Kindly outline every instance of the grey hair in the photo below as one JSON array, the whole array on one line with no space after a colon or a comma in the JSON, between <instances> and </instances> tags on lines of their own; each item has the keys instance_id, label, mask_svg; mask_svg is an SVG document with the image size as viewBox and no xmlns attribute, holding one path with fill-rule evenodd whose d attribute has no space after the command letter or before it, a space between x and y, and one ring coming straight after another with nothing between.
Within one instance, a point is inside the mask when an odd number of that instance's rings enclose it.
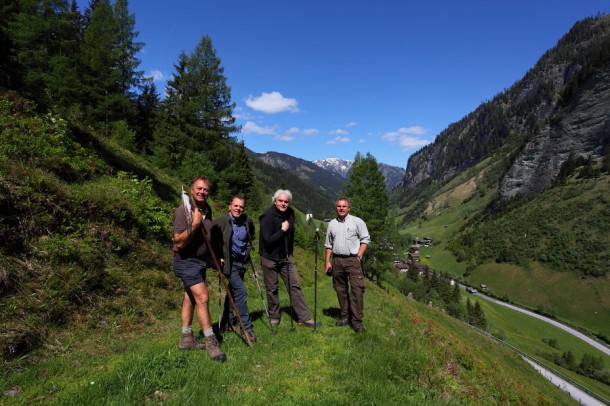
<instances>
[{"instance_id":1,"label":"grey hair","mask_svg":"<svg viewBox=\"0 0 610 406\"><path fill-rule=\"evenodd\" d=\"M288 196L288 199L291 203L292 199L292 194L289 190L285 189L277 189L272 198L272 203L276 203L275 202L279 196L283 194Z\"/></svg>"}]
</instances>

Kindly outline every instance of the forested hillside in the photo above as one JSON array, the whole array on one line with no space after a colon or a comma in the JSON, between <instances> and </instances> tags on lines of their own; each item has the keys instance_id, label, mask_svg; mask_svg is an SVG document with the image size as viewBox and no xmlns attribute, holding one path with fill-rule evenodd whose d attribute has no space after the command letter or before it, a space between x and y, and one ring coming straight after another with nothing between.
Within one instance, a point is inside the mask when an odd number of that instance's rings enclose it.
<instances>
[{"instance_id":1,"label":"forested hillside","mask_svg":"<svg viewBox=\"0 0 610 406\"><path fill-rule=\"evenodd\" d=\"M409 159L403 190L397 190L393 196L398 205L404 236L433 235L437 243L450 258L442 262L429 261L438 271L447 271L469 284L483 283L491 287L488 292L579 326L608 341L610 304L605 298L610 290L608 271L610 267L610 229L608 225L610 194L608 183L610 161L610 16L599 15L577 22L574 26L521 80L442 132L434 143L425 147ZM551 287L538 281L541 275L551 275L558 280L583 280L583 286L576 290L560 284Z\"/></svg>"}]
</instances>

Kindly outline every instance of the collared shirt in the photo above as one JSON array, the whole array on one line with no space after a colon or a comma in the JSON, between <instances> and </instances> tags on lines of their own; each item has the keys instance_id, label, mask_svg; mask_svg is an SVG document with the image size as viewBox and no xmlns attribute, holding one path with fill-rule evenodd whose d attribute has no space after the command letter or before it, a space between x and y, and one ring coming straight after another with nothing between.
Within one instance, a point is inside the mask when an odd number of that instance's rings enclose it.
<instances>
[{"instance_id":1,"label":"collared shirt","mask_svg":"<svg viewBox=\"0 0 610 406\"><path fill-rule=\"evenodd\" d=\"M230 254L232 258L243 258L246 256L247 238L247 233L246 226L244 221L240 221L240 218L236 219L230 214L229 215L232 227L231 242L230 246L231 254Z\"/></svg>"},{"instance_id":2,"label":"collared shirt","mask_svg":"<svg viewBox=\"0 0 610 406\"><path fill-rule=\"evenodd\" d=\"M370 244L370 236L366 225L364 221L358 217L354 216L348 214L342 221L338 218L333 219L329 224L326 235L325 244L325 248L331 249L334 254L341 255L355 255L359 252L360 244Z\"/></svg>"}]
</instances>

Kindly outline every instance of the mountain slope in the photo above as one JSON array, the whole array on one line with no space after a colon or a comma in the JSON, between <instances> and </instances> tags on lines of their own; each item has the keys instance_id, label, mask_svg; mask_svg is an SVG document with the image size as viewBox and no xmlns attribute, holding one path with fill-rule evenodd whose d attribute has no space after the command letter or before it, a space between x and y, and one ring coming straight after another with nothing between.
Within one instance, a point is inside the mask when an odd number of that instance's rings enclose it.
<instances>
[{"instance_id":1,"label":"mountain slope","mask_svg":"<svg viewBox=\"0 0 610 406\"><path fill-rule=\"evenodd\" d=\"M466 117L450 126L440 134L435 141L410 157L403 182L404 189L410 190L425 181L442 181L471 166L493 153L497 148L508 143L512 146L506 168L510 169L502 184L500 193L504 198L534 192L549 186L570 152L583 157L600 157L610 137L610 98L608 92L610 53L610 16L585 19L575 24L571 31L559 41L556 47L548 51L524 77L509 89L478 108ZM587 118L583 122L583 111Z\"/></svg>"},{"instance_id":2,"label":"mountain slope","mask_svg":"<svg viewBox=\"0 0 610 406\"><path fill-rule=\"evenodd\" d=\"M327 196L332 199L339 195L346 182L346 178L334 172L324 169L312 162L308 161L282 153L276 152L257 153L251 152L252 157L263 162L271 167L281 169L289 172L316 188Z\"/></svg>"},{"instance_id":3,"label":"mountain slope","mask_svg":"<svg viewBox=\"0 0 610 406\"><path fill-rule=\"evenodd\" d=\"M608 183L610 123L610 16L581 20L516 84L442 132L434 143L410 157L402 191L395 190L393 196L400 208L395 210L403 226L402 233L409 238L425 235L433 237L437 244L430 253L429 263L439 272L447 272L469 283L485 283L499 296L574 324L610 343L607 317L597 316L610 314L610 304L604 298L609 290L610 236L607 223L610 194Z\"/></svg>"},{"instance_id":4,"label":"mountain slope","mask_svg":"<svg viewBox=\"0 0 610 406\"><path fill-rule=\"evenodd\" d=\"M294 205L305 213L310 209L315 218L323 218L332 215L334 206L334 197L340 189L333 193L334 188L342 187L342 182L308 161L295 158L285 154L275 153L259 154L249 151L256 174L257 179L264 185L270 195L280 188L287 188L292 192Z\"/></svg>"},{"instance_id":5,"label":"mountain slope","mask_svg":"<svg viewBox=\"0 0 610 406\"><path fill-rule=\"evenodd\" d=\"M353 161L349 160L344 160L336 158L324 158L326 159L314 160L313 163L327 170L338 174L347 179L348 179ZM386 189L390 191L402 182L405 173L403 169L399 167L389 165L382 163L378 163L378 166L384 177L386 184Z\"/></svg>"}]
</instances>

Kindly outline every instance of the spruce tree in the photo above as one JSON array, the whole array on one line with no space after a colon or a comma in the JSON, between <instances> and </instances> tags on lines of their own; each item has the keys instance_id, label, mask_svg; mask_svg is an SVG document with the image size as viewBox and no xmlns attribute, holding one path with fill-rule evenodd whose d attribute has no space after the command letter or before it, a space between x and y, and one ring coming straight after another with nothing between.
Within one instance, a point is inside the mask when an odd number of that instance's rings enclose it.
<instances>
[{"instance_id":1,"label":"spruce tree","mask_svg":"<svg viewBox=\"0 0 610 406\"><path fill-rule=\"evenodd\" d=\"M384 177L378 166L376 159L369 152L364 157L358 152L355 157L351 170L349 181L345 189L351 203L350 213L363 219L367 225L371 238L371 242L366 252L365 269L370 272L372 277L378 280L381 275L391 267L392 256L391 251L393 242L388 236L392 234L389 229L387 218L390 201L386 188Z\"/></svg>"},{"instance_id":2,"label":"spruce tree","mask_svg":"<svg viewBox=\"0 0 610 406\"><path fill-rule=\"evenodd\" d=\"M147 154L151 152L153 137L153 132L160 106L160 97L153 81L149 80L144 86L137 99L137 114L136 121L134 126L136 134L136 144L139 151Z\"/></svg>"},{"instance_id":3,"label":"spruce tree","mask_svg":"<svg viewBox=\"0 0 610 406\"><path fill-rule=\"evenodd\" d=\"M108 0L97 0L92 2L85 14L85 26L80 54L81 60L81 79L84 91L82 100L92 123L99 122L108 124L113 121L125 120L133 124L136 102L135 92L139 89L142 83L142 72L137 70L140 60L135 56L144 44L134 41L138 33L134 31L135 25L135 18L127 13L127 0L119 0L112 6Z\"/></svg>"},{"instance_id":4,"label":"spruce tree","mask_svg":"<svg viewBox=\"0 0 610 406\"><path fill-rule=\"evenodd\" d=\"M67 0L21 0L17 5L13 3L11 8L2 10L11 18L8 22L8 29L5 31L13 48L10 52L12 66L7 67L13 76L8 78L12 84L19 83L21 93L37 103L39 110L45 111L59 100L63 102L65 97L71 98L67 93L76 87L75 78L75 71L70 58L74 48L76 37L74 33L73 20L70 16L70 6ZM19 70L19 78L14 77L15 67Z\"/></svg>"},{"instance_id":5,"label":"spruce tree","mask_svg":"<svg viewBox=\"0 0 610 406\"><path fill-rule=\"evenodd\" d=\"M155 130L156 155L170 157L172 164L184 167L178 171L185 173L192 170L189 163L195 160L206 161L213 169L214 173L207 173L212 177L227 169L230 161L231 145L235 140L230 136L239 129L232 114L236 104L231 101L230 88L227 84L223 68L209 36L204 36L191 54L181 53L175 69L174 78L168 82L166 90L167 96L162 105L163 131L160 127ZM167 127L168 120L172 122L172 129ZM164 152L172 149L173 153L168 155ZM169 137L168 131L173 132L174 137ZM188 154L191 159L186 159Z\"/></svg>"}]
</instances>

